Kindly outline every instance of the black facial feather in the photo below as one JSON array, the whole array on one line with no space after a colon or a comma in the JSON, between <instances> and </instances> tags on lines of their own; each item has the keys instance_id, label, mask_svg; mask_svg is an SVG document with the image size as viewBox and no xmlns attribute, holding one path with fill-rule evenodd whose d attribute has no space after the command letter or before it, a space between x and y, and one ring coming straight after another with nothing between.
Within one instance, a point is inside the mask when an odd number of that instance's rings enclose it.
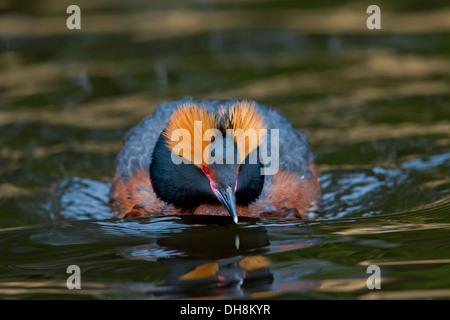
<instances>
[{"instance_id":1,"label":"black facial feather","mask_svg":"<svg viewBox=\"0 0 450 320\"><path fill-rule=\"evenodd\" d=\"M186 211L191 212L197 207L202 204L221 204L211 189L209 181L200 168L190 163L185 163L177 164L173 163L171 156L172 152L167 147L166 142L166 138L161 134L155 146L152 156L152 160L150 166L150 180L156 195L162 200ZM237 205L247 206L258 198L262 191L264 182L264 177L260 172L261 164L258 157L258 161L254 164L249 164L247 160L241 165L238 177L238 181L236 193L236 201ZM230 183L235 181L236 175L237 164L231 165L225 164L214 164L213 166L221 181L229 185ZM254 152L258 152L257 148Z\"/></svg>"}]
</instances>

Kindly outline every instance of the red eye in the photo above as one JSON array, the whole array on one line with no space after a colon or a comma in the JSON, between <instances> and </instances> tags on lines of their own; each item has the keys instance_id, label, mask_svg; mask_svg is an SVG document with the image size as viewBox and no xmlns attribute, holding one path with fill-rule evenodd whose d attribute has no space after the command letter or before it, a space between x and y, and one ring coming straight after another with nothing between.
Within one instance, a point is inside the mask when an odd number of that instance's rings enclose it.
<instances>
[{"instance_id":1,"label":"red eye","mask_svg":"<svg viewBox=\"0 0 450 320\"><path fill-rule=\"evenodd\" d=\"M210 173L209 168L204 165L202 166L202 170L205 175L209 175Z\"/></svg>"}]
</instances>

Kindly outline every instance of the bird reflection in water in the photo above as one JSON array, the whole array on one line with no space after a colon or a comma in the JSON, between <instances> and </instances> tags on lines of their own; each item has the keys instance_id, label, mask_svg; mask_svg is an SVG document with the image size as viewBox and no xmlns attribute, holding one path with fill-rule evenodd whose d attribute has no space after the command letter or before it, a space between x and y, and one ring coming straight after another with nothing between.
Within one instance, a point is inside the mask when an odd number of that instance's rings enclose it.
<instances>
[{"instance_id":1,"label":"bird reflection in water","mask_svg":"<svg viewBox=\"0 0 450 320\"><path fill-rule=\"evenodd\" d=\"M257 225L254 219L244 219L237 225L233 225L225 217L185 216L183 222L196 225L206 223L209 228L187 228L178 233L171 233L166 237L160 237L155 243L127 248L126 257L139 260L157 261L169 269L169 274L164 282L158 285L158 289L154 288L149 290L154 294L174 297L181 296L185 293L199 297L206 296L220 298L255 295L261 296L261 293L273 294L273 287L274 276L270 268L272 261L266 255L272 253L308 247L312 245L309 239L301 239L296 243L284 243L280 241L270 242L265 228Z\"/></svg>"}]
</instances>

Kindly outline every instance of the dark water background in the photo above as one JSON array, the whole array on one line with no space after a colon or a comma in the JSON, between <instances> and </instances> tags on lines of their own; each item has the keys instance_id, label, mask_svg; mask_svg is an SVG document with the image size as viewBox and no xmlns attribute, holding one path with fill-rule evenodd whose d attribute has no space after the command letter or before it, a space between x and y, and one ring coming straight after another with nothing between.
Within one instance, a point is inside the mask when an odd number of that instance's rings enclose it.
<instances>
[{"instance_id":1,"label":"dark water background","mask_svg":"<svg viewBox=\"0 0 450 320\"><path fill-rule=\"evenodd\" d=\"M239 1L76 1L82 11L82 30L66 30L68 1L48 1L2 1L0 5L0 298L95 298L213 298L358 299L450 298L450 8L447 1L381 1L382 30L366 29L367 2ZM307 221L275 219L243 219L237 226L221 219L153 217L125 220L113 219L108 206L108 192L113 173L113 163L125 132L153 110L158 103L188 95L204 98L253 99L280 109L295 125L309 135L322 175L323 198L318 219ZM66 289L67 266L76 264L82 269L82 290ZM366 288L367 266L377 264L382 272L381 291Z\"/></svg>"}]
</instances>

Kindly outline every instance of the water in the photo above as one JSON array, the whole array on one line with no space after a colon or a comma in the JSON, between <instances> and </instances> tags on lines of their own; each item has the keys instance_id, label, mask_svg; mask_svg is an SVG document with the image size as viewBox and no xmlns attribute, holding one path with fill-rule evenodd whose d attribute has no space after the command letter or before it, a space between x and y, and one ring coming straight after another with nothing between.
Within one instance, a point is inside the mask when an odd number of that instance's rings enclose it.
<instances>
[{"instance_id":1,"label":"water","mask_svg":"<svg viewBox=\"0 0 450 320\"><path fill-rule=\"evenodd\" d=\"M319 5L284 2L221 2L215 5L205 2L169 2L165 4L82 2L82 31L65 30L65 7L55 0L44 6L32 6L22 2L8 4L0 13L0 297L6 299L38 298L131 299L235 298L312 299L446 299L450 297L450 176L450 85L449 7L435 1L427 7L407 2L381 3L382 14L392 15L379 33L365 30L365 6L348 2ZM125 220L113 219L108 206L108 193L113 174L113 163L125 132L162 101L177 99L186 95L208 98L250 98L278 108L300 129L309 135L321 173L323 196L318 219L305 221L284 219L242 219L236 226L227 219L196 217L148 217ZM381 291L367 289L367 266L376 264L382 269ZM82 290L67 290L67 266L78 265L82 272ZM345 12L363 13L362 27L356 22L346 23ZM330 14L336 14L337 19L323 19Z\"/></svg>"}]
</instances>

